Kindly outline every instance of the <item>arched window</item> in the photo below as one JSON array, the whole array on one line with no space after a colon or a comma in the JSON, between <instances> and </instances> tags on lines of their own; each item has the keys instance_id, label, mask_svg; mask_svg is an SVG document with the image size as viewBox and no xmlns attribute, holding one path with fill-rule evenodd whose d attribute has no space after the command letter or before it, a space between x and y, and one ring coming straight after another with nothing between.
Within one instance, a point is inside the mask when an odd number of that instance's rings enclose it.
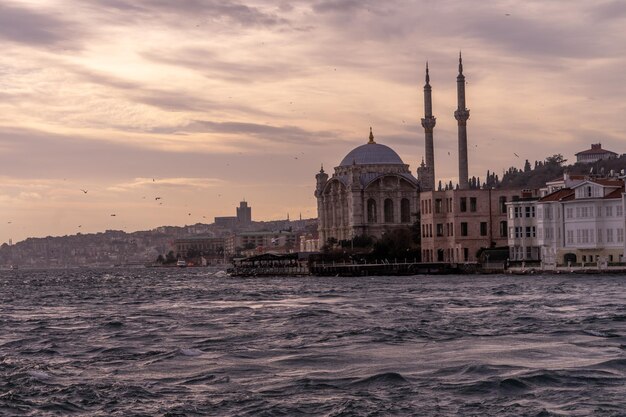
<instances>
[{"instance_id":1,"label":"arched window","mask_svg":"<svg viewBox=\"0 0 626 417\"><path fill-rule=\"evenodd\" d=\"M393 200L391 199L385 199L384 204L384 219L385 223L393 223L394 221L394 207Z\"/></svg>"},{"instance_id":2,"label":"arched window","mask_svg":"<svg viewBox=\"0 0 626 417\"><path fill-rule=\"evenodd\" d=\"M409 199L405 198L404 197L401 201L401 222L404 223L410 223L411 219L410 218L410 203Z\"/></svg>"},{"instance_id":3,"label":"arched window","mask_svg":"<svg viewBox=\"0 0 626 417\"><path fill-rule=\"evenodd\" d=\"M367 204L367 217L368 223L375 223L377 222L377 218L376 201L373 199L368 199Z\"/></svg>"}]
</instances>

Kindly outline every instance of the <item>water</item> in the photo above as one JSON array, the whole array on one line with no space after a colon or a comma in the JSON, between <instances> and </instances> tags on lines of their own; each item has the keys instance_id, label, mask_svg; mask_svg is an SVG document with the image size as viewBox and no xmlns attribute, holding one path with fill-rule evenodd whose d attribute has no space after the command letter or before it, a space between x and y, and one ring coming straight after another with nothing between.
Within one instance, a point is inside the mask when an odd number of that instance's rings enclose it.
<instances>
[{"instance_id":1,"label":"water","mask_svg":"<svg viewBox=\"0 0 626 417\"><path fill-rule=\"evenodd\" d=\"M93 416L192 416L215 415L269 416L324 415L328 416L393 415L445 416L625 416L626 408L626 278L617 276L423 276L409 277L218 279L201 270L120 270L33 271L0 271L0 416L88 415Z\"/></svg>"}]
</instances>

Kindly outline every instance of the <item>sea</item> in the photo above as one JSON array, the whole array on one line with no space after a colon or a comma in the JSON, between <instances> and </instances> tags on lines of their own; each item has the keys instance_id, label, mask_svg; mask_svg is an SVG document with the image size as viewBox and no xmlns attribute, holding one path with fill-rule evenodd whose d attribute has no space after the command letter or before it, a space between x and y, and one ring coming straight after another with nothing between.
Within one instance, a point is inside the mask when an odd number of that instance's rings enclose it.
<instances>
[{"instance_id":1,"label":"sea","mask_svg":"<svg viewBox=\"0 0 626 417\"><path fill-rule=\"evenodd\" d=\"M493 275L373 277L307 277L237 278L216 276L202 268L179 269L91 269L0 272L0 416L539 416L626 416L626 276L581 275L517 276Z\"/></svg>"}]
</instances>

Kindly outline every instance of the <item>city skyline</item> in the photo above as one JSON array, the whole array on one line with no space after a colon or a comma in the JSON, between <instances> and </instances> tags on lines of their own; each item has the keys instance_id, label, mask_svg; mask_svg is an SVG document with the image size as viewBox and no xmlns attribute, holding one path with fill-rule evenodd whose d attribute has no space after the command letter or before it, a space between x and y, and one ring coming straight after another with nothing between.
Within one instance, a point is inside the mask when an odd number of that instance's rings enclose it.
<instances>
[{"instance_id":1,"label":"city skyline","mask_svg":"<svg viewBox=\"0 0 626 417\"><path fill-rule=\"evenodd\" d=\"M473 111L468 126L469 176L483 177L487 169L497 172L560 152L572 163L575 153L601 141L604 148L623 154L623 78L626 5L613 0L589 4L583 1L525 2L493 1L465 7L462 1L278 1L260 0L252 2L187 0L181 2L96 0L67 3L59 0L8 1L0 5L0 98L0 243L27 238L120 229L128 232L166 225L211 223L216 216L231 216L240 200L251 202L254 220L316 217L315 176L322 162L329 173L353 147L366 143L371 125L378 142L394 148L414 174L424 154L423 111L424 70L428 60L436 129L433 134L437 181L457 183L456 81L458 53L462 49L468 108Z\"/></svg>"}]
</instances>

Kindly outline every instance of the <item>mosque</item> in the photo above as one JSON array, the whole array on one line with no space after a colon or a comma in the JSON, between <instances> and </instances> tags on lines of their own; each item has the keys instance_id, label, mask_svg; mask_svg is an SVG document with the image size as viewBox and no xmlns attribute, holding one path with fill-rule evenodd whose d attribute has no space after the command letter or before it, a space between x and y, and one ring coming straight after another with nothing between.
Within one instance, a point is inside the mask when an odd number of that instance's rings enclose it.
<instances>
[{"instance_id":1,"label":"mosque","mask_svg":"<svg viewBox=\"0 0 626 417\"><path fill-rule=\"evenodd\" d=\"M330 238L345 240L362 235L380 237L386 232L398 228L405 228L415 223L420 217L420 192L433 191L435 178L433 135L436 119L432 113L431 89L427 63L424 91L425 114L421 121L425 134L425 158L414 176L396 152L388 146L376 142L371 127L368 142L352 150L346 155L330 177L322 168L316 176L316 186L315 195L317 199L319 240L322 245ZM458 122L459 154L459 189L468 189L466 121L469 117L469 110L465 108L465 79L463 75L462 59L459 55L459 74L457 78L458 109L453 113Z\"/></svg>"}]
</instances>

